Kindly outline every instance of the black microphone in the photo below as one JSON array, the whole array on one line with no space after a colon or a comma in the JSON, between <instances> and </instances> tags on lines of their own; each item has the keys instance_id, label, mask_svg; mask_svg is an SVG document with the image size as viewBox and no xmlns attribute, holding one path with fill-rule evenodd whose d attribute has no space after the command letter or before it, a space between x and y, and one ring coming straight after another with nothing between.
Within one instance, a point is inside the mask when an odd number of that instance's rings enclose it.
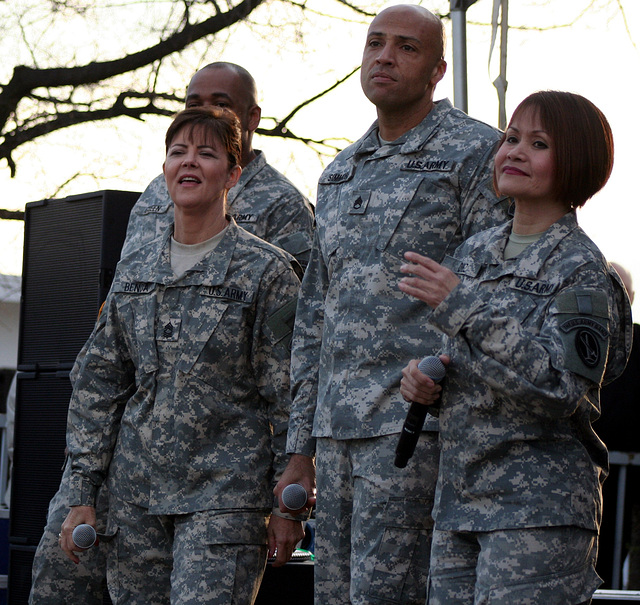
<instances>
[{"instance_id":1,"label":"black microphone","mask_svg":"<svg viewBox=\"0 0 640 605\"><path fill-rule=\"evenodd\" d=\"M308 497L307 492L303 486L297 483L293 483L285 487L281 494L281 499L284 506L289 510L296 511L302 509L306 504Z\"/></svg>"},{"instance_id":2,"label":"black microphone","mask_svg":"<svg viewBox=\"0 0 640 605\"><path fill-rule=\"evenodd\" d=\"M80 524L74 528L72 535L72 539L74 543L78 548L85 549L91 548L96 543L97 537L96 531L90 524Z\"/></svg>"},{"instance_id":3,"label":"black microphone","mask_svg":"<svg viewBox=\"0 0 640 605\"><path fill-rule=\"evenodd\" d=\"M408 461L413 454L428 410L428 406L417 402L412 402L402 429L396 451L396 455L394 463L396 467L401 468L406 467ZM427 356L420 361L418 365L418 369L437 383L443 379L446 373L446 368L440 359L435 356Z\"/></svg>"}]
</instances>

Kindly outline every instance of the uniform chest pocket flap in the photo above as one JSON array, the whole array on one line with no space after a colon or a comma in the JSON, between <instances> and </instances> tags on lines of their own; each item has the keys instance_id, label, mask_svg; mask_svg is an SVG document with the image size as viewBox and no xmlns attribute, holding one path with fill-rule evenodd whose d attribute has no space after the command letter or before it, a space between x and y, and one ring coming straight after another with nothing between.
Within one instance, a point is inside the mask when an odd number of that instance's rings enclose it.
<instances>
[{"instance_id":1,"label":"uniform chest pocket flap","mask_svg":"<svg viewBox=\"0 0 640 605\"><path fill-rule=\"evenodd\" d=\"M415 197L422 180L410 183L399 192L389 197L394 203L387 203L382 214L379 234L376 243L376 249L383 252L388 246L401 221L405 215L409 206ZM403 223L403 232L394 246L399 253L415 248L419 241L424 238L424 224L419 220L414 221L408 220Z\"/></svg>"},{"instance_id":2,"label":"uniform chest pocket flap","mask_svg":"<svg viewBox=\"0 0 640 605\"><path fill-rule=\"evenodd\" d=\"M156 306L155 285L147 282L128 282L115 285L112 290L117 302L117 312L120 324L126 327L126 333L132 358L140 373L152 373L158 369L158 360L155 346L150 346L154 341L154 329Z\"/></svg>"},{"instance_id":3,"label":"uniform chest pocket flap","mask_svg":"<svg viewBox=\"0 0 640 605\"><path fill-rule=\"evenodd\" d=\"M204 366L209 366L216 356L219 361L230 353L229 344L229 332L233 332L236 328L235 322L228 326L227 330L222 330L222 319L225 315L230 305L230 301L210 294L202 297L202 303L198 309L188 314L187 321L182 324L182 332L183 348L177 365L179 370L185 373L202 374Z\"/></svg>"}]
</instances>

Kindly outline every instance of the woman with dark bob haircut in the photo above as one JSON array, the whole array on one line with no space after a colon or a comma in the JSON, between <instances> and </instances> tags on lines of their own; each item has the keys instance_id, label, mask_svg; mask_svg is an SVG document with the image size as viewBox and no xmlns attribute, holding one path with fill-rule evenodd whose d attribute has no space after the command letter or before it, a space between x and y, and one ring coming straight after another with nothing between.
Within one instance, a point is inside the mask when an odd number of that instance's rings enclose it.
<instances>
[{"instance_id":1,"label":"woman with dark bob haircut","mask_svg":"<svg viewBox=\"0 0 640 605\"><path fill-rule=\"evenodd\" d=\"M95 494L100 485L107 480L109 495L108 537L98 547L107 549L107 582L111 599L119 604L154 605L172 604L249 605L255 601L269 553L276 555L275 566L286 563L303 534L302 523L273 506L273 489L287 462L285 444L289 413L289 343L299 282L288 254L241 229L225 211L226 194L240 176L240 127L235 114L219 108L192 108L179 113L167 131L164 175L175 209L174 224L162 235L122 258L104 308L105 325L94 333L81 366L70 403L67 436L72 473L69 496L70 512L62 527L59 544L70 559L78 562L72 531L79 524L95 525Z\"/></svg>"},{"instance_id":2,"label":"woman with dark bob haircut","mask_svg":"<svg viewBox=\"0 0 640 605\"><path fill-rule=\"evenodd\" d=\"M631 346L630 305L622 282L592 241L577 224L576 209L606 184L613 165L613 141L609 124L598 108L580 95L546 90L530 95L516 109L495 157L494 180L497 191L513 198L516 207L512 222L477 234L461 245L443 266L414 252L407 252L400 289L434 308L429 321L444 333L440 358L447 368L447 376L439 386L419 371L415 359L403 371L401 391L406 400L424 403L440 420L441 457L434 511L435 527L432 546L428 604L588 604L600 581L595 570L599 527L602 513L601 486L608 472L607 450L591 426L600 415L599 394L601 385L616 378L623 371Z\"/></svg>"}]
</instances>

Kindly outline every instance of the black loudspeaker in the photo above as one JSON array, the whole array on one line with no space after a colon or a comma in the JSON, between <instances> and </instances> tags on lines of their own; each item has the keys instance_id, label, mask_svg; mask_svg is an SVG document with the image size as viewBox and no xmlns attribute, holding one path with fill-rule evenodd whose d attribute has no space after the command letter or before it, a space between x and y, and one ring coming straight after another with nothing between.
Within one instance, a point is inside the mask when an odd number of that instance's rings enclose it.
<instances>
[{"instance_id":1,"label":"black loudspeaker","mask_svg":"<svg viewBox=\"0 0 640 605\"><path fill-rule=\"evenodd\" d=\"M10 605L26 605L30 588L33 556L45 524L49 502L59 486L64 458L67 410L71 391L69 372L78 353L91 333L100 307L111 284L124 239L130 211L140 193L107 190L59 199L44 200L27 204L25 210L25 230L15 426L9 534L10 542L8 601Z\"/></svg>"},{"instance_id":2,"label":"black loudspeaker","mask_svg":"<svg viewBox=\"0 0 640 605\"><path fill-rule=\"evenodd\" d=\"M9 573L8 571L9 581L8 603L17 605L27 604L30 591L31 581L31 571L36 548L35 546L23 546L11 545L10 550Z\"/></svg>"},{"instance_id":3,"label":"black loudspeaker","mask_svg":"<svg viewBox=\"0 0 640 605\"><path fill-rule=\"evenodd\" d=\"M270 562L266 568L255 605L280 605L284 603L294 603L298 605L313 605L314 601L313 593L314 561L291 561L281 567L273 567Z\"/></svg>"},{"instance_id":4,"label":"black loudspeaker","mask_svg":"<svg viewBox=\"0 0 640 605\"><path fill-rule=\"evenodd\" d=\"M14 457L12 475L12 494L9 531L10 543L25 546L37 546L46 522L48 504L59 487L65 456L65 442L67 411L72 388L68 371L39 373L19 372L17 376L16 395L17 405L14 444Z\"/></svg>"},{"instance_id":5,"label":"black loudspeaker","mask_svg":"<svg viewBox=\"0 0 640 605\"><path fill-rule=\"evenodd\" d=\"M97 312L109 289L125 235L130 211L140 193L117 191L99 191L99 192L29 203L25 206L25 233L22 284L21 319L18 358L18 369L28 371L54 371L71 368L76 356L92 330Z\"/></svg>"}]
</instances>

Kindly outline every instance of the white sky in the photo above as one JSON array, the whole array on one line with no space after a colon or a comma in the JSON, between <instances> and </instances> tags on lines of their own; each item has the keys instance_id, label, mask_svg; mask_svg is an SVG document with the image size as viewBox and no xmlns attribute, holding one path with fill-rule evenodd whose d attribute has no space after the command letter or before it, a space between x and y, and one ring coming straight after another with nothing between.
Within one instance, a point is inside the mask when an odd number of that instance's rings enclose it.
<instances>
[{"instance_id":1,"label":"white sky","mask_svg":"<svg viewBox=\"0 0 640 605\"><path fill-rule=\"evenodd\" d=\"M537 89L565 89L584 95L601 108L611 123L617 148L614 170L608 185L579 212L580 223L607 256L630 269L640 290L640 255L637 240L640 229L640 196L636 187L640 123L636 102L640 91L640 2L633 0L511 0L509 19L507 117L521 99ZM163 137L169 119L155 118L142 123L122 119L95 127L72 128L50 136L38 145L25 146L18 156L18 176L11 180L3 162L0 166L1 208L23 208L25 203L53 195L57 187L75 173L85 174L54 195L59 197L107 188L140 191L160 171L163 157ZM335 82L359 63L367 25L365 21L339 25L301 28L296 34L304 40L304 51L287 52L287 40L274 41L238 30L214 47L201 64L220 59L241 63L257 78L264 117L286 114L296 104ZM299 134L319 137L332 136L356 140L375 118L374 109L362 94L357 74L337 92L295 119L290 127ZM497 96L491 82L497 75L497 50L489 72L488 61L492 0L479 0L467 12L469 114L497 126ZM264 150L270 162L280 169L313 200L317 179L325 162L302 146L258 136L253 145ZM20 274L22 246L21 224L0 220L0 273ZM453 68L451 34L449 23L448 73L435 95L453 99ZM424 0L420 3L433 10L448 11L449 0ZM200 65L195 59L184 68L184 84ZM105 177L100 179L90 176L98 166ZM329 0L315 0L315 6L333 5ZM634 309L636 317L640 317L640 295ZM618 7L625 8L626 26Z\"/></svg>"}]
</instances>

